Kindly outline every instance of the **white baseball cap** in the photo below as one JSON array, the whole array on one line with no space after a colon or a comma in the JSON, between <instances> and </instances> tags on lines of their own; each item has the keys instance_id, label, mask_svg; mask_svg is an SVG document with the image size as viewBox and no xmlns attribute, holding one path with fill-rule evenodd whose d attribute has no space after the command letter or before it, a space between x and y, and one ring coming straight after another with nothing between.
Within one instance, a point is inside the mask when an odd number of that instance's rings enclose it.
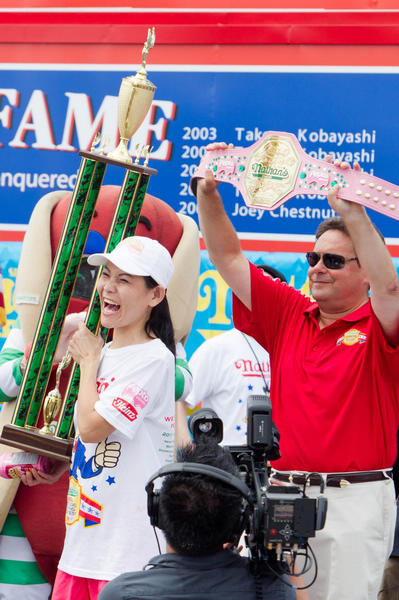
<instances>
[{"instance_id":1,"label":"white baseball cap","mask_svg":"<svg viewBox=\"0 0 399 600\"><path fill-rule=\"evenodd\" d=\"M173 275L174 268L171 256L167 249L157 241L147 237L137 236L124 238L110 253L98 253L90 255L87 260L90 265L95 266L105 265L110 262L126 273L131 275L150 276L160 285L166 289Z\"/></svg>"}]
</instances>

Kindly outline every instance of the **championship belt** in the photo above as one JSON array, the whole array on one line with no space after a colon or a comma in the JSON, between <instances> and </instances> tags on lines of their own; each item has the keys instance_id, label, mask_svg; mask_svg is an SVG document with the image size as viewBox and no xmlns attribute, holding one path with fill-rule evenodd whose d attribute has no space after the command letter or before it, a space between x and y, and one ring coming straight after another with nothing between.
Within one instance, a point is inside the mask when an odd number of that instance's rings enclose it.
<instances>
[{"instance_id":1,"label":"championship belt","mask_svg":"<svg viewBox=\"0 0 399 600\"><path fill-rule=\"evenodd\" d=\"M196 192L196 179L204 177L207 169L211 170L216 180L233 184L240 191L247 206L267 210L274 210L291 198L299 194L310 195L326 195L334 186L339 185L338 197L363 205L395 219L399 219L399 186L369 174L351 169L342 169L326 161L315 159L304 152L295 135L284 132L268 131L256 143L247 148L237 147L207 151L195 173L191 182L192 191Z\"/></svg>"}]
</instances>

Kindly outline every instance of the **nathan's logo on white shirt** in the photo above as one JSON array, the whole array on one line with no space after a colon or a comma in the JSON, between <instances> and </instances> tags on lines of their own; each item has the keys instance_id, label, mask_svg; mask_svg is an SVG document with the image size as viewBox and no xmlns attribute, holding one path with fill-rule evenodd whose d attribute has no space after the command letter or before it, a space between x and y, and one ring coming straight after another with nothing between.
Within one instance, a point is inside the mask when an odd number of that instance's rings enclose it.
<instances>
[{"instance_id":1,"label":"nathan's logo on white shirt","mask_svg":"<svg viewBox=\"0 0 399 600\"><path fill-rule=\"evenodd\" d=\"M235 361L234 365L237 371L239 371L242 376L247 377L256 377L269 376L269 372L270 368L269 364L263 361L259 363L248 359L241 358Z\"/></svg>"},{"instance_id":2,"label":"nathan's logo on white shirt","mask_svg":"<svg viewBox=\"0 0 399 600\"><path fill-rule=\"evenodd\" d=\"M342 344L348 346L352 346L358 343L361 344L367 341L367 335L363 333L356 329L352 328L345 332L344 335L339 338L336 343L338 346Z\"/></svg>"},{"instance_id":3,"label":"nathan's logo on white shirt","mask_svg":"<svg viewBox=\"0 0 399 600\"><path fill-rule=\"evenodd\" d=\"M124 399L119 397L112 400L112 405L124 416L131 422L137 418L138 414L136 409L128 402Z\"/></svg>"}]
</instances>

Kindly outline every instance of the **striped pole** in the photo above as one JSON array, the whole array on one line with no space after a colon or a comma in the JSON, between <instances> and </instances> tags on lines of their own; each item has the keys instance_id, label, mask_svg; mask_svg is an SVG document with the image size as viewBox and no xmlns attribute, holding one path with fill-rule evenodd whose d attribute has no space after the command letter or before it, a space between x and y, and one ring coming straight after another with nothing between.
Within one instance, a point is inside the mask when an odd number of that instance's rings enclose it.
<instances>
[{"instance_id":1,"label":"striped pole","mask_svg":"<svg viewBox=\"0 0 399 600\"><path fill-rule=\"evenodd\" d=\"M20 391L17 399L13 422L18 427L35 428L39 416L43 394L50 374L53 356L55 352L63 322L70 299L77 270L86 240L91 219L104 174L106 165L84 157L81 163L76 184L54 261L49 283L43 303Z\"/></svg>"},{"instance_id":2,"label":"striped pole","mask_svg":"<svg viewBox=\"0 0 399 600\"><path fill-rule=\"evenodd\" d=\"M104 252L111 252L122 239L131 236L135 233L148 184L152 169L147 169L134 165L132 170L127 171L119 196L113 219ZM80 374L79 365L75 363L72 368L67 387L59 421L56 429L55 436L64 439L73 437L73 417L74 405L78 394ZM100 303L97 291L97 282L101 274L99 270L87 312L85 323L92 333L97 334L100 328ZM106 328L101 328L101 336L106 340L107 332Z\"/></svg>"}]
</instances>

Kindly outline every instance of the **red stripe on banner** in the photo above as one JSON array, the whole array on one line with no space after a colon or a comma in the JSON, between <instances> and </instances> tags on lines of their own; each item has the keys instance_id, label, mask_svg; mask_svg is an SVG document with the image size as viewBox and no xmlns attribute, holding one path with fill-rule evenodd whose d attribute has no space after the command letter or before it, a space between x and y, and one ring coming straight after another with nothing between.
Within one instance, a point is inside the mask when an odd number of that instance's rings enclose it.
<instances>
[{"instance_id":1,"label":"red stripe on banner","mask_svg":"<svg viewBox=\"0 0 399 600\"><path fill-rule=\"evenodd\" d=\"M245 251L274 252L288 252L303 253L313 249L314 242L310 241L275 240L266 240L240 239L241 248ZM399 257L399 245L387 245L389 251L392 257ZM201 250L206 250L204 241L201 237L200 242L200 246Z\"/></svg>"},{"instance_id":2,"label":"red stripe on banner","mask_svg":"<svg viewBox=\"0 0 399 600\"><path fill-rule=\"evenodd\" d=\"M333 66L340 65L363 66L369 67L378 66L399 66L399 46L365 46L277 45L270 46L228 45L193 45L176 46L172 45L156 46L151 50L151 61L150 70L154 70L153 65L171 65L171 71L174 65L220 65L223 71L222 65L304 65ZM60 64L66 63L73 64L130 64L132 59L137 60L141 55L143 45L117 45L101 44L97 45L73 44L69 45L59 44L4 44L0 44L0 63L17 63L36 64L40 69L40 63L54 64L55 68Z\"/></svg>"},{"instance_id":3,"label":"red stripe on banner","mask_svg":"<svg viewBox=\"0 0 399 600\"><path fill-rule=\"evenodd\" d=\"M312 249L314 244L312 241L272 240L268 240L240 239L241 248L245 251L274 252L295 252L299 253L306 252ZM0 242L22 242L25 235L25 231L14 231L0 230ZM387 245L388 248L392 257L399 257L399 245ZM200 242L200 246L201 250L206 250L204 241L201 237Z\"/></svg>"},{"instance_id":4,"label":"red stripe on banner","mask_svg":"<svg viewBox=\"0 0 399 600\"><path fill-rule=\"evenodd\" d=\"M290 252L305 252L310 250L314 247L314 242L300 241L269 240L250 240L240 239L241 246L244 251Z\"/></svg>"},{"instance_id":5,"label":"red stripe on banner","mask_svg":"<svg viewBox=\"0 0 399 600\"><path fill-rule=\"evenodd\" d=\"M312 241L273 240L264 240L242 239L240 241L242 249L246 251L273 252L295 252L299 253L306 252L312 249L314 245ZM25 235L25 231L12 231L0 230L0 242L22 242ZM392 257L399 257L399 245L387 245L388 248ZM202 237L200 240L200 246L201 250L205 250L206 248Z\"/></svg>"},{"instance_id":6,"label":"red stripe on banner","mask_svg":"<svg viewBox=\"0 0 399 600\"><path fill-rule=\"evenodd\" d=\"M310 241L306 241L264 240L252 240L240 239L241 248L245 251L274 252L305 252L311 250L313 247L314 243ZM206 249L203 239L200 239L200 247L202 251Z\"/></svg>"},{"instance_id":7,"label":"red stripe on banner","mask_svg":"<svg viewBox=\"0 0 399 600\"><path fill-rule=\"evenodd\" d=\"M0 230L0 242L22 242L24 238L25 234L25 231L14 231Z\"/></svg>"},{"instance_id":8,"label":"red stripe on banner","mask_svg":"<svg viewBox=\"0 0 399 600\"><path fill-rule=\"evenodd\" d=\"M149 25L156 27L157 45L205 44L264 45L277 44L384 45L397 45L399 37L399 11L332 11L324 10L301 12L178 12L61 12L4 12L0 14L0 43L63 44L110 44L115 45L141 43Z\"/></svg>"},{"instance_id":9,"label":"red stripe on banner","mask_svg":"<svg viewBox=\"0 0 399 600\"><path fill-rule=\"evenodd\" d=\"M363 9L368 8L372 5L372 9L397 9L397 0L374 0L367 2L363 0L322 0L283 0L245 0L245 8L262 10L269 9L319 9L321 5L326 9ZM8 0L0 0L0 7L9 8L11 4L15 7L30 9L47 8L51 9L58 8L80 8L84 10L88 8L109 8L115 10L115 4L120 7L132 8L132 0L118 0L116 4L110 0L17 0L12 3ZM203 9L242 9L244 4L243 0L197 0L192 0L189 4L190 10ZM146 10L157 9L173 11L177 9L188 9L188 0L153 0L149 2L142 2L141 6L145 5Z\"/></svg>"}]
</instances>

